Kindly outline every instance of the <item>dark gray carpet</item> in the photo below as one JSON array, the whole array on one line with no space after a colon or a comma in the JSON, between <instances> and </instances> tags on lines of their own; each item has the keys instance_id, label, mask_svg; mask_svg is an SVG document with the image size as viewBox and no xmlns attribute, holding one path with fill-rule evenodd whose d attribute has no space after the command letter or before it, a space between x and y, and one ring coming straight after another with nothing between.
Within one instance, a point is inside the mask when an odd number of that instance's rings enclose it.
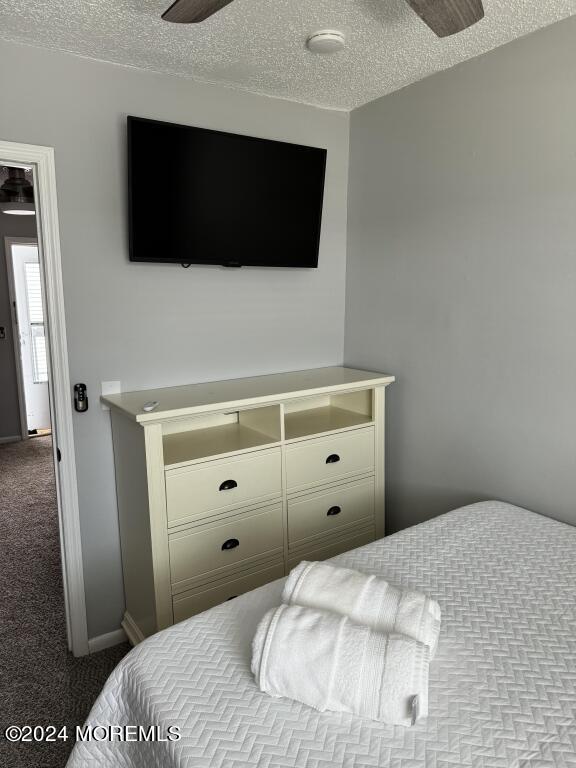
<instances>
[{"instance_id":1,"label":"dark gray carpet","mask_svg":"<svg viewBox=\"0 0 576 768\"><path fill-rule=\"evenodd\" d=\"M77 660L67 650L57 515L50 437L37 437L21 443L0 445L0 657L0 733L8 725L66 725L70 729L83 722L109 674L129 649L127 643ZM13 745L0 738L0 764L4 768L63 768L74 741L37 745L31 744Z\"/></svg>"}]
</instances>

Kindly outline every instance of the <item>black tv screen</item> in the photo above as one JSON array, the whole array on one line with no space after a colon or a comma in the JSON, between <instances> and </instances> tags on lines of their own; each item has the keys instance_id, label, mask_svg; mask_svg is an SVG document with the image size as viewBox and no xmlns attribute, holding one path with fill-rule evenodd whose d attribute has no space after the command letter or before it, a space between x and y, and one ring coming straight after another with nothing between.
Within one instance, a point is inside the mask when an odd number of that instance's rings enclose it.
<instances>
[{"instance_id":1,"label":"black tv screen","mask_svg":"<svg viewBox=\"0 0 576 768\"><path fill-rule=\"evenodd\" d=\"M321 225L326 156L325 149L256 138L132 117L128 117L129 213L130 261L270 267L317 267Z\"/></svg>"}]
</instances>

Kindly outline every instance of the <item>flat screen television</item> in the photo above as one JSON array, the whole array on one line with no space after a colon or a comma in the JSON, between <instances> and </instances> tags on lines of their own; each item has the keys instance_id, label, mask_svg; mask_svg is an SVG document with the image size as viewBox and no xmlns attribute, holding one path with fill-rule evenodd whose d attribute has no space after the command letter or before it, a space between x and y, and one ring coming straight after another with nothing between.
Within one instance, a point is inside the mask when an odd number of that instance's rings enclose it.
<instances>
[{"instance_id":1,"label":"flat screen television","mask_svg":"<svg viewBox=\"0 0 576 768\"><path fill-rule=\"evenodd\" d=\"M131 261L207 265L317 268L321 224L326 158L325 149L257 138L128 116L129 236Z\"/></svg>"}]
</instances>

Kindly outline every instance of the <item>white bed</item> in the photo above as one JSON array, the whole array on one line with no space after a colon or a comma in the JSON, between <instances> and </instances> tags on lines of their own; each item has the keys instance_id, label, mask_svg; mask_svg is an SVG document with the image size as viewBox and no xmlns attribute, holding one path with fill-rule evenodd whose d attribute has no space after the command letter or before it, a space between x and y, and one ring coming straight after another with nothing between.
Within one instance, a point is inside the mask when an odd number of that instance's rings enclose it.
<instances>
[{"instance_id":1,"label":"white bed","mask_svg":"<svg viewBox=\"0 0 576 768\"><path fill-rule=\"evenodd\" d=\"M95 742L77 744L68 765L73 768L88 766L142 768L321 768L441 768L561 768L576 766L576 529L504 503L490 502L469 506L335 558L334 562L384 577L396 585L423 590L439 601L444 616L439 648L430 673L430 716L413 728L392 727L346 715L320 713L290 700L271 698L259 692L250 673L250 646L255 627L266 610L279 602L283 581L277 581L156 635L132 651L115 670L93 708L88 723L99 724L180 726L182 738L176 742L115 744Z\"/></svg>"}]
</instances>

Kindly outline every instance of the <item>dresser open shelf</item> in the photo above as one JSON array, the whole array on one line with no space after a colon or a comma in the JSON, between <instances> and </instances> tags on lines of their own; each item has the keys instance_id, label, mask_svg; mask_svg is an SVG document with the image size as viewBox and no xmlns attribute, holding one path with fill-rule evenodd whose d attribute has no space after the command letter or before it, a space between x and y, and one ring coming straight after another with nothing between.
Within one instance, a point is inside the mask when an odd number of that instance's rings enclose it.
<instances>
[{"instance_id":1,"label":"dresser open shelf","mask_svg":"<svg viewBox=\"0 0 576 768\"><path fill-rule=\"evenodd\" d=\"M229 454L269 445L275 443L269 436L238 423L203 429L192 432L187 432L168 435L163 438L164 462L166 468L173 468L196 460Z\"/></svg>"},{"instance_id":2,"label":"dresser open shelf","mask_svg":"<svg viewBox=\"0 0 576 768\"><path fill-rule=\"evenodd\" d=\"M163 427L163 444L164 464L166 468L174 468L193 461L240 452L261 447L271 446L281 441L281 410L279 405L232 411L220 414L209 414L205 416L168 422Z\"/></svg>"},{"instance_id":3,"label":"dresser open shelf","mask_svg":"<svg viewBox=\"0 0 576 768\"><path fill-rule=\"evenodd\" d=\"M373 391L368 389L356 392L346 393L331 393L309 398L303 398L285 403L284 408L285 440L289 440L362 426L373 423Z\"/></svg>"},{"instance_id":4,"label":"dresser open shelf","mask_svg":"<svg viewBox=\"0 0 576 768\"><path fill-rule=\"evenodd\" d=\"M328 558L384 535L384 393L394 378L383 374L336 367L116 395L101 398L111 409L126 609L122 626L134 644L165 627L285 574L301 560ZM159 401L156 410L148 412L141 407L149 401Z\"/></svg>"}]
</instances>

